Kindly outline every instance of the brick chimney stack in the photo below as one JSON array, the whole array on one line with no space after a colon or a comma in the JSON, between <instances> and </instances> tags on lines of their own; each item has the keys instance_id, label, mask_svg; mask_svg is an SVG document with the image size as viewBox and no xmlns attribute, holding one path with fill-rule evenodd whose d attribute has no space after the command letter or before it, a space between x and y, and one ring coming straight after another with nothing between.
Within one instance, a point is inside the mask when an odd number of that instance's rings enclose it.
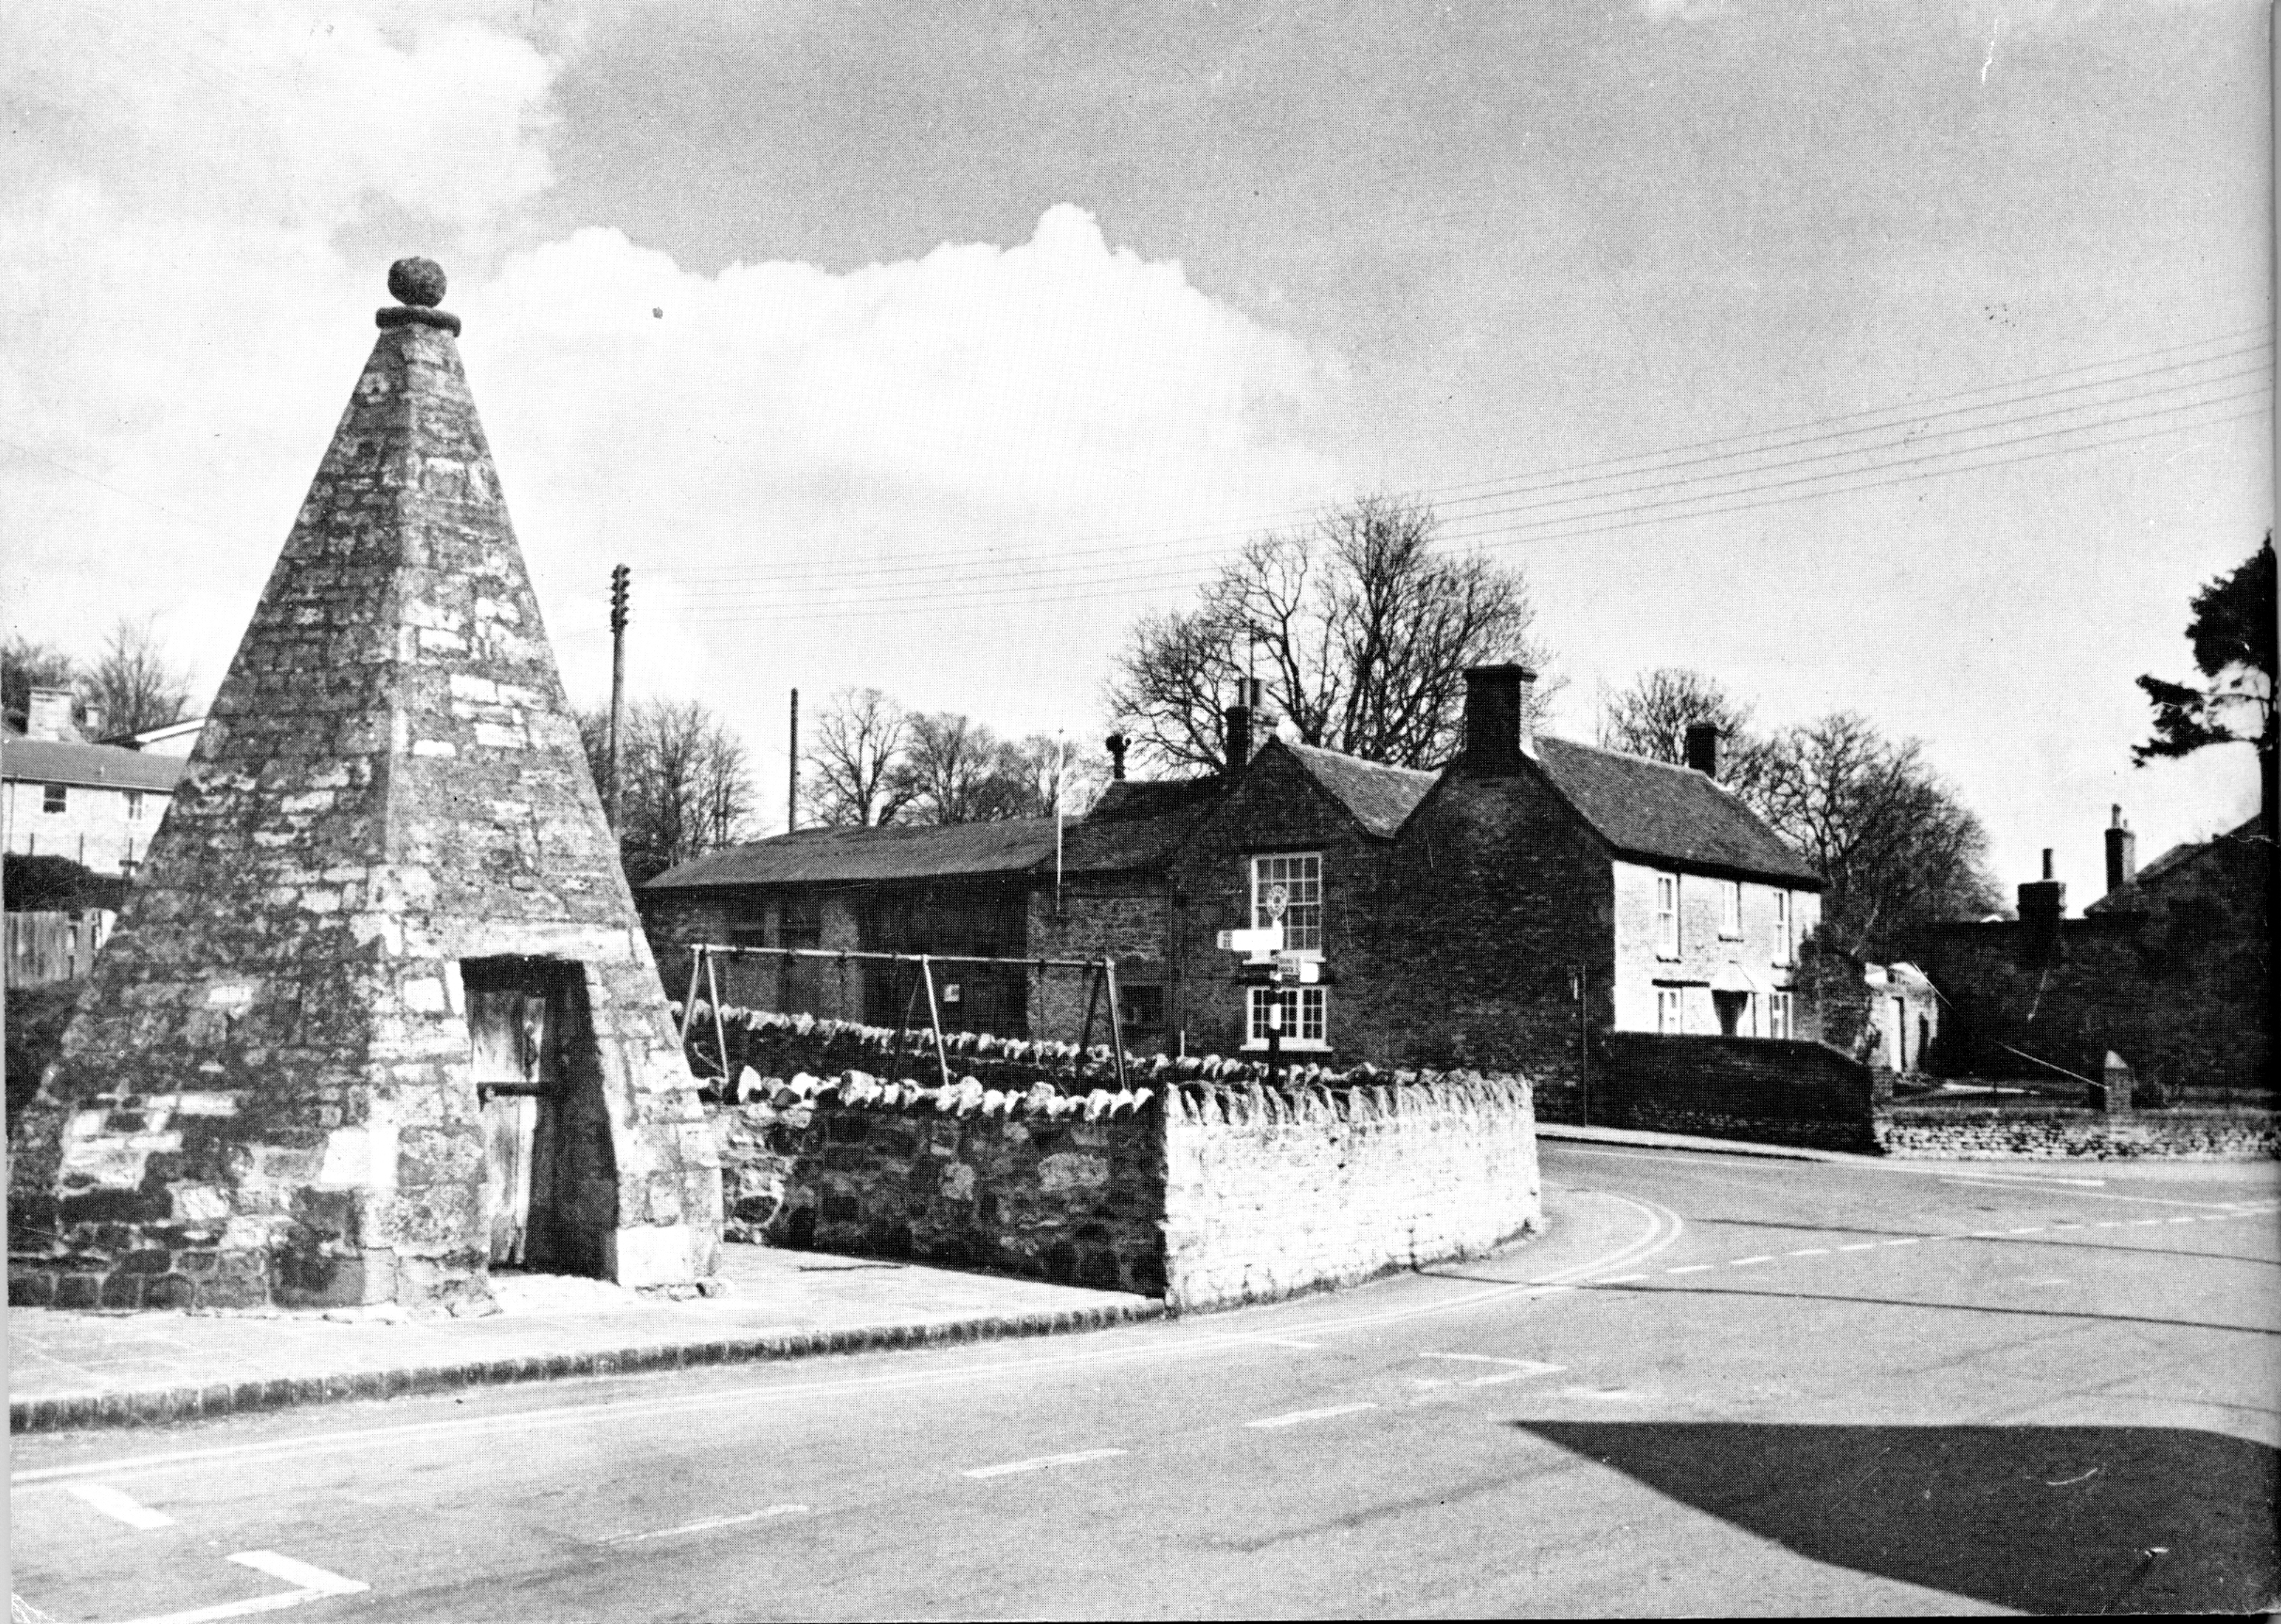
<instances>
[{"instance_id":1,"label":"brick chimney stack","mask_svg":"<svg viewBox=\"0 0 2281 1624\"><path fill-rule=\"evenodd\" d=\"M1529 721L1529 696L1537 673L1516 663L1469 668L1465 672L1464 743L1459 762L1472 773L1501 773L1516 771L1522 757L1535 758L1535 742Z\"/></svg>"},{"instance_id":2,"label":"brick chimney stack","mask_svg":"<svg viewBox=\"0 0 2281 1624\"><path fill-rule=\"evenodd\" d=\"M1112 733L1104 742L1111 757L1113 780L1121 781L1126 777L1126 754L1129 747L1129 740L1120 733Z\"/></svg>"},{"instance_id":3,"label":"brick chimney stack","mask_svg":"<svg viewBox=\"0 0 2281 1624\"><path fill-rule=\"evenodd\" d=\"M2128 826L2119 804L2113 804L2110 827L2104 832L2106 892L2111 896L2133 884L2135 879L2135 835Z\"/></svg>"},{"instance_id":4,"label":"brick chimney stack","mask_svg":"<svg viewBox=\"0 0 2281 1624\"><path fill-rule=\"evenodd\" d=\"M1223 713L1224 728L1224 773L1232 774L1240 771L1248 761L1251 753L1252 710L1247 704L1239 703L1226 708Z\"/></svg>"},{"instance_id":5,"label":"brick chimney stack","mask_svg":"<svg viewBox=\"0 0 2281 1624\"><path fill-rule=\"evenodd\" d=\"M1718 777L1719 757L1719 729L1715 724L1705 722L1690 723L1684 732L1684 761L1686 766L1714 780Z\"/></svg>"},{"instance_id":6,"label":"brick chimney stack","mask_svg":"<svg viewBox=\"0 0 2281 1624\"><path fill-rule=\"evenodd\" d=\"M2053 849L2044 849L2042 855L2042 879L2024 882L2018 887L2018 913L2023 923L2044 929L2054 929L2066 911L2066 885L2055 879Z\"/></svg>"}]
</instances>

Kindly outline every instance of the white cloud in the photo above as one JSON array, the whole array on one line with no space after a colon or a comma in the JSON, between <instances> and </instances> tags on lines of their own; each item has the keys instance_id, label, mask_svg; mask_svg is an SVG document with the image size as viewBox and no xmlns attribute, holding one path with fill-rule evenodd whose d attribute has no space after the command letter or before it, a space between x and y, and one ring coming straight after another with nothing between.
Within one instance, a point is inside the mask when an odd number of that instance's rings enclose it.
<instances>
[{"instance_id":1,"label":"white cloud","mask_svg":"<svg viewBox=\"0 0 2281 1624\"><path fill-rule=\"evenodd\" d=\"M1027 243L944 245L914 258L844 272L763 261L701 275L601 225L545 242L516 236L521 209L549 185L550 58L482 21L377 23L273 8L74 11L12 8L0 40L23 81L31 131L0 180L10 232L0 249L0 476L8 627L90 650L117 614L151 614L209 682L219 679L369 344L384 264L343 248L383 235L445 260L474 385L574 693L596 693L606 663L595 608L610 563L636 569L635 687L704 695L767 739L785 686L875 682L925 708L958 706L1002 726L1088 726L1103 651L1133 613L1132 595L1069 602L1035 574L1089 538L1192 535L1327 497L1336 472L1306 444L1309 415L1339 382L1334 367L1190 284L1181 267L1113 247L1082 208L1048 207ZM828 616L850 569L904 572L865 578L903 606L853 634ZM1182 558L1129 547L1099 571L1177 570Z\"/></svg>"}]
</instances>

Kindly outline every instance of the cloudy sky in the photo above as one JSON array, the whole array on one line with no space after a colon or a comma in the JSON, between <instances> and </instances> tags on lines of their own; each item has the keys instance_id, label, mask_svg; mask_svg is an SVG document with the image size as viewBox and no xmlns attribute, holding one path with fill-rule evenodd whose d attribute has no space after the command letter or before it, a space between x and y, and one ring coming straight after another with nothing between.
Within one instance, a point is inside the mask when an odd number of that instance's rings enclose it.
<instances>
[{"instance_id":1,"label":"cloudy sky","mask_svg":"<svg viewBox=\"0 0 2281 1624\"><path fill-rule=\"evenodd\" d=\"M1180 603L1242 536L1367 489L1432 497L1452 540L1525 569L1566 689L1556 730L1589 738L1596 696L1659 664L1705 669L1778 725L1849 707L1925 743L1987 823L2007 884L2054 845L2078 904L2097 895L2106 805L2125 803L2147 854L2245 817L2256 796L2246 750L2133 772L2141 670L2187 675L2186 599L2253 548L2272 512L2269 35L2256 0L1802 5L1743 0L1508 6L1176 5L124 5L29 1L0 16L9 141L0 158L0 586L6 628L93 652L117 615L148 616L209 689L219 679L367 351L389 259L424 251L446 264L470 375L574 697L606 691L608 569L633 569L633 689L711 700L742 729L780 821L786 694L872 683L915 709L961 709L1004 731L1097 736L1106 660L1142 608Z\"/></svg>"}]
</instances>

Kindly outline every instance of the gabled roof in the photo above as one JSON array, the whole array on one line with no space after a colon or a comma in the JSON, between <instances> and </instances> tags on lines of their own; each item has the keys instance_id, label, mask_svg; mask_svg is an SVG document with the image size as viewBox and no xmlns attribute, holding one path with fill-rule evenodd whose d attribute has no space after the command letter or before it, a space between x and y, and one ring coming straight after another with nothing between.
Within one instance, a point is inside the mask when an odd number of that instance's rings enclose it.
<instances>
[{"instance_id":1,"label":"gabled roof","mask_svg":"<svg viewBox=\"0 0 2281 1624\"><path fill-rule=\"evenodd\" d=\"M1618 854L1658 864L1727 871L1755 878L1784 880L1805 888L1820 888L1823 879L1730 791L1697 771L1551 737L1538 738L1538 764L1560 794Z\"/></svg>"},{"instance_id":2,"label":"gabled roof","mask_svg":"<svg viewBox=\"0 0 2281 1624\"><path fill-rule=\"evenodd\" d=\"M1435 773L1379 764L1320 747L1276 740L1268 747L1285 749L1320 788L1346 808L1369 834L1391 838L1437 780Z\"/></svg>"},{"instance_id":3,"label":"gabled roof","mask_svg":"<svg viewBox=\"0 0 2281 1624\"><path fill-rule=\"evenodd\" d=\"M172 792L189 766L184 757L152 755L115 746L64 741L36 740L10 734L0 740L0 777L23 781Z\"/></svg>"}]
</instances>

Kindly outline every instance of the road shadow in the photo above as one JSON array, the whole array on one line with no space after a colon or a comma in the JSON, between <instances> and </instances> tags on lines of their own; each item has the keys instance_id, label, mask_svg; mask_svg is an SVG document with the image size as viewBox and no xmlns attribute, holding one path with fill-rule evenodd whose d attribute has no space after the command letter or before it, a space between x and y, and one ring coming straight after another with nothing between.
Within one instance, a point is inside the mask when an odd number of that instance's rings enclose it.
<instances>
[{"instance_id":1,"label":"road shadow","mask_svg":"<svg viewBox=\"0 0 2281 1624\"><path fill-rule=\"evenodd\" d=\"M2276 1451L2262 1444L2195 1429L2120 1427L1825 1426L1737 1423L1522 1421L1511 1425L1809 1558L2033 1613L2243 1612L2267 1607L2276 1597Z\"/></svg>"}]
</instances>

